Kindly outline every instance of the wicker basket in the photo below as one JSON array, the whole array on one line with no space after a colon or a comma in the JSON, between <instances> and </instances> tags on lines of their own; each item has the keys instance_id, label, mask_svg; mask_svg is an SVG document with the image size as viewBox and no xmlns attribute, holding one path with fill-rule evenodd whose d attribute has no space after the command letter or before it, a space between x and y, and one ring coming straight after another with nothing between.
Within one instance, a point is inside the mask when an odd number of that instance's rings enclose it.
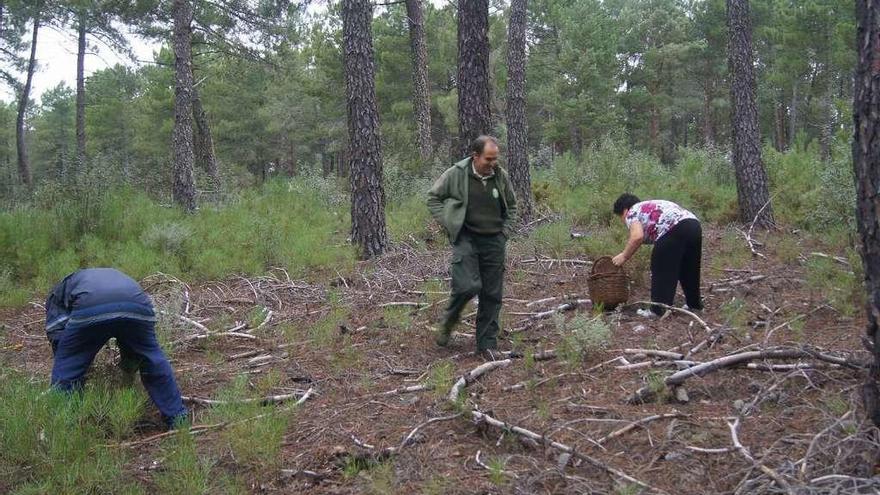
<instances>
[{"instance_id":1,"label":"wicker basket","mask_svg":"<svg viewBox=\"0 0 880 495\"><path fill-rule=\"evenodd\" d=\"M611 257L606 257L598 258L594 263L588 281L589 293L594 306L601 304L606 309L613 309L618 305L627 301L629 296L629 280L623 268L613 264Z\"/></svg>"}]
</instances>

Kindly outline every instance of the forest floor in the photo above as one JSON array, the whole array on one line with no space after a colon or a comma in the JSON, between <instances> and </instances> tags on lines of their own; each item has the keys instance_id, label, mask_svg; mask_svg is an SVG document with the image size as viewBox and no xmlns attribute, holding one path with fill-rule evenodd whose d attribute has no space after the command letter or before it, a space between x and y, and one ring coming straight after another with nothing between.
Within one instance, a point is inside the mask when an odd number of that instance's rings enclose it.
<instances>
[{"instance_id":1,"label":"forest floor","mask_svg":"<svg viewBox=\"0 0 880 495\"><path fill-rule=\"evenodd\" d=\"M548 257L513 242L509 253L503 319L507 332L499 346L525 355L480 368L486 361L473 354L473 315L468 315L448 349L435 346L429 326L441 315L447 293L448 248L411 249L404 245L377 260L361 263L353 276L329 275L324 283L291 280L281 269L266 277L189 285L159 273L142 281L161 311L160 334L193 413L195 438L201 450L211 452L217 464L245 480L252 493L670 493L876 493L880 483L869 480L878 448L868 440L859 397L868 355L860 342L865 320L861 311L843 311L829 303L831 292L849 289L823 286L809 270L811 258L824 258L837 270L851 271L845 259L825 258L804 242L789 243L781 255L775 248L776 234L758 236L760 257L752 255L743 236L721 228L707 228L704 239L703 290L706 308L698 317L676 311L661 319L644 319L630 305L594 318L587 285L590 261L573 253ZM295 409L282 437L279 459L266 465L244 463L220 440L231 424L205 422L212 406L201 399L215 399L240 375L252 397L270 397L261 414ZM51 354L42 332L43 312L37 304L25 310L0 314L0 322L9 329L0 356L8 365L44 381L50 372ZM126 471L147 484L163 467L162 431L156 411L148 405L149 417L122 448L131 452ZM773 351L772 359L757 358L724 367L706 366L707 374L687 376L679 387L664 384L673 373L746 351ZM611 330L603 346L592 345L580 356L570 334L599 334ZM648 300L647 273L636 273L631 302ZM101 352L92 373L113 373L114 348ZM458 399L448 397L456 380L476 368L482 376L465 380ZM641 401L630 400L641 390Z\"/></svg>"}]
</instances>

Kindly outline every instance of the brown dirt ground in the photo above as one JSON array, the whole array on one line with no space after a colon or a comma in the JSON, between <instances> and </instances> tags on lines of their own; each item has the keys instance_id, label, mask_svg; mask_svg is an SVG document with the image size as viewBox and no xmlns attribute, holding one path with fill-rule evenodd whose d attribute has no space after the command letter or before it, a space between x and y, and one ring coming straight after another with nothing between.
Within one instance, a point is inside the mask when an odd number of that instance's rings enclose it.
<instances>
[{"instance_id":1,"label":"brown dirt ground","mask_svg":"<svg viewBox=\"0 0 880 495\"><path fill-rule=\"evenodd\" d=\"M242 372L254 383L275 372L274 394L313 387L316 394L297 411L283 440L282 468L317 472L321 478L236 468L228 453L218 452L222 463L247 480L252 493L363 493L371 489L370 471L350 476L342 467L347 456L369 456L384 448L395 447L418 423L455 412L445 399L447 390L383 395L399 387L423 383L444 363L452 363L456 377L484 362L471 354L473 339L460 334L449 348L436 348L427 326L439 316L445 298L447 249L417 250L402 247L379 260L360 264L348 279L334 274L323 281L292 281L281 271L262 279L236 279L190 287L158 274L143 281L159 308L173 314L190 305L186 316L216 330L229 329L241 322L260 323L253 308L266 307L274 312L269 324L253 331L258 341L219 337L172 347L170 354L184 395L208 398ZM862 428L859 393L863 372L827 367L797 373L726 369L686 382L690 402L679 404L668 398L633 406L623 400L669 367L618 370L618 363L596 366L623 354L623 348L687 349L706 337L704 330L685 315L676 314L662 320L643 320L630 308L604 315L612 330L611 343L574 367L562 359L532 363L520 360L481 379L466 389L467 400L498 418L569 445L661 490L674 494L734 493L774 493L780 488L740 453L696 453L686 447L729 448L732 439L724 418L737 415L736 401L748 402L777 382L756 410L741 419L740 439L758 461L785 476L793 485L807 487L811 479L828 474L871 475L866 446L854 438ZM713 228L705 236L703 281L706 310L702 316L713 329L729 329L713 347L694 354L693 360L704 361L746 348L805 344L867 360L859 339L864 327L864 315L848 317L826 305L823 296L807 286L804 262L783 263L775 256L773 237L765 239L767 259L719 255L724 229ZM426 425L403 451L392 457L395 493L635 493L599 469L571 462L560 470L558 453L462 418ZM554 308L561 300L528 307L525 302L571 294L588 297L586 265L526 262L535 254L519 252L515 243L509 256L503 321L511 328L519 327L526 313ZM0 359L7 365L41 378L47 378L52 360L42 332L43 315L38 304L24 310L0 313L5 332ZM523 350L557 348L561 336L551 318L522 332L514 341ZM161 455L161 441L134 448L130 474L149 483L152 463ZM682 413L680 418L654 421L599 445L595 440L642 417L669 412ZM160 325L168 342L199 332L196 328L166 315ZM382 308L379 304L402 301L435 303L424 311ZM503 460L505 474L494 477L474 460L480 450L482 460ZM133 440L160 432L158 418L150 407L152 417ZM648 299L644 274L638 274L631 301ZM806 473L798 462L818 432L828 429L816 442ZM215 429L197 437L200 445L210 450L219 436ZM105 349L95 366L107 372L116 356ZM765 274L761 281L731 285L722 280ZM529 387L504 393L502 387L530 379ZM330 329L322 342L312 329L321 324ZM195 405L194 423L201 424L205 408ZM732 318L733 298L742 302L742 310ZM376 448L372 451L356 445L353 437ZM783 325L805 313L803 324ZM801 242L797 249L808 255L812 248ZM509 350L513 344L508 338L500 346ZM249 359L268 355L265 361L253 363ZM769 329L781 325L765 343ZM631 363L645 360L626 354ZM413 294L427 289L441 294Z\"/></svg>"}]
</instances>

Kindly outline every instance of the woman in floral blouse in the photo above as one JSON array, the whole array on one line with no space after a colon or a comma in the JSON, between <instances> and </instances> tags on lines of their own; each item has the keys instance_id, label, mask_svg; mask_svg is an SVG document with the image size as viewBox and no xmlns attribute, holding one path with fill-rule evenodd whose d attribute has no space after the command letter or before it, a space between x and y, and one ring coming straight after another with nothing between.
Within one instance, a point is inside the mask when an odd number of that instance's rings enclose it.
<instances>
[{"instance_id":1,"label":"woman in floral blouse","mask_svg":"<svg viewBox=\"0 0 880 495\"><path fill-rule=\"evenodd\" d=\"M625 192L613 204L613 212L620 217L629 229L629 238L624 250L612 259L614 264L620 266L630 259L643 243L654 245L651 260L651 301L672 306L677 285L680 281L685 296L687 307L696 310L703 309L700 293L700 278L702 234L700 223L694 214L672 202L663 200L640 201L638 197ZM660 316L666 310L657 305L651 307L652 312Z\"/></svg>"}]
</instances>

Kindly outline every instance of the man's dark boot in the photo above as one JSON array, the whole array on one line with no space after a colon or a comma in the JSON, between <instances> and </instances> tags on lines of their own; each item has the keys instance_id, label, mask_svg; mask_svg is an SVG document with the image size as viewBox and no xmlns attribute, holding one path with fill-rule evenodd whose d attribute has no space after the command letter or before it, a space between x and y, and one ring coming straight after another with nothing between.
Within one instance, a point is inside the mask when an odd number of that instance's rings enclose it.
<instances>
[{"instance_id":1,"label":"man's dark boot","mask_svg":"<svg viewBox=\"0 0 880 495\"><path fill-rule=\"evenodd\" d=\"M450 339L452 331L452 327L443 324L436 327L435 334L435 342L438 346L443 347L448 346Z\"/></svg>"}]
</instances>

